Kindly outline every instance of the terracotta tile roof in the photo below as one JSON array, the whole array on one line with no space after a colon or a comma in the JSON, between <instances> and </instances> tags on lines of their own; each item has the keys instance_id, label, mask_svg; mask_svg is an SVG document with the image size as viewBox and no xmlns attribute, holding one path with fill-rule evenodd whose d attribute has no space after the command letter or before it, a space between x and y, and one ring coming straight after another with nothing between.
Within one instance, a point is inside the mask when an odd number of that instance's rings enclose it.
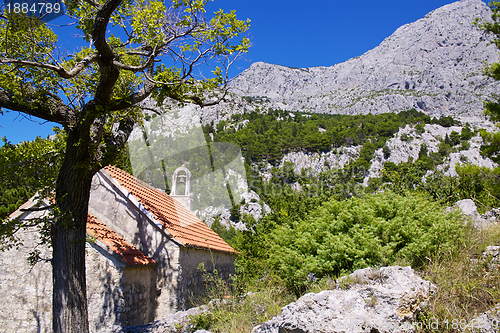
<instances>
[{"instance_id":1,"label":"terracotta tile roof","mask_svg":"<svg viewBox=\"0 0 500 333\"><path fill-rule=\"evenodd\" d=\"M105 224L101 222L94 216L89 214L87 221L87 233L96 238L107 246L111 250L117 254L130 266L145 266L157 263L155 261L147 256L132 245L126 242L123 238L118 236L115 232L108 228Z\"/></svg>"},{"instance_id":2,"label":"terracotta tile roof","mask_svg":"<svg viewBox=\"0 0 500 333\"><path fill-rule=\"evenodd\" d=\"M238 253L230 246L218 235L197 217L176 200L162 191L153 187L120 169L113 166L108 166L103 168L128 192L134 196L140 204L160 222L163 226L173 237L177 241L187 246L225 252Z\"/></svg>"}]
</instances>

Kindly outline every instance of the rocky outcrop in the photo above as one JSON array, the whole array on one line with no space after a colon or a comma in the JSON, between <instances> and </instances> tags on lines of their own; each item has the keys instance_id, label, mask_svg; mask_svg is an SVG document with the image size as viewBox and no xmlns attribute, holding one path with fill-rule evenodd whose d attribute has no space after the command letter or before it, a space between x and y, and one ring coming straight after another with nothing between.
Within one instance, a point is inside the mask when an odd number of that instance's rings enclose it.
<instances>
[{"instance_id":1,"label":"rocky outcrop","mask_svg":"<svg viewBox=\"0 0 500 333\"><path fill-rule=\"evenodd\" d=\"M296 333L373 332L415 332L414 322L416 318L416 314L426 306L428 298L436 290L435 286L416 275L410 267L392 266L376 270L369 268L358 270L339 281L338 286L335 290L328 290L315 294L306 294L295 302L284 307L280 315L254 328L251 333L279 333L292 332Z\"/></svg>"},{"instance_id":2,"label":"rocky outcrop","mask_svg":"<svg viewBox=\"0 0 500 333\"><path fill-rule=\"evenodd\" d=\"M294 111L346 114L358 114L396 112L413 108L431 115L477 116L482 117L484 99L490 98L499 88L499 83L483 75L484 62L498 62L498 49L490 43L492 36L487 36L471 23L476 18L490 20L491 12L484 2L479 0L463 0L438 8L418 21L402 26L375 48L360 56L330 67L291 68L259 62L255 63L232 81L231 86L234 92L240 96L265 97L258 99L264 106Z\"/></svg>"},{"instance_id":3,"label":"rocky outcrop","mask_svg":"<svg viewBox=\"0 0 500 333\"><path fill-rule=\"evenodd\" d=\"M279 167L282 168L286 162L291 162L294 166L294 172L297 174L301 174L302 170L310 170L310 176L316 177L321 172L327 171L331 169L341 169L351 161L358 158L361 146L353 146L351 147L342 147L326 152L317 153L297 152L292 152L285 155L280 162Z\"/></svg>"},{"instance_id":4,"label":"rocky outcrop","mask_svg":"<svg viewBox=\"0 0 500 333\"><path fill-rule=\"evenodd\" d=\"M252 190L248 192L245 192L242 196L244 200L243 204L240 208L240 215L250 215L257 221L261 219L264 216L270 213L271 211L270 207L266 203L262 202L259 195Z\"/></svg>"},{"instance_id":5,"label":"rocky outcrop","mask_svg":"<svg viewBox=\"0 0 500 333\"><path fill-rule=\"evenodd\" d=\"M429 153L437 153L439 150L439 145L444 138L454 132L461 134L463 127L459 126L444 127L439 125L433 125L425 124L423 133L418 133L414 127L408 125L404 128L400 128L398 132L392 138L387 141L386 145L389 150L389 156L385 158L382 148L376 151L370 168L363 184L367 187L369 178L380 177L380 172L386 162L392 162L396 164L407 162L411 159L414 161L418 159L421 146L425 144ZM483 143L482 137L478 134L468 141L469 146L466 150L461 150L459 145L456 146L456 151L451 153L444 159L444 163L436 168L444 173L447 176L457 176L456 165L469 164L492 169L498 165L490 159L482 156L480 152L480 148ZM481 128L496 132L495 126L490 121L484 121Z\"/></svg>"},{"instance_id":6,"label":"rocky outcrop","mask_svg":"<svg viewBox=\"0 0 500 333\"><path fill-rule=\"evenodd\" d=\"M478 214L477 207L474 201L470 199L464 199L456 202L454 206L446 208L448 212L453 209L459 209L463 215L467 217L475 228L483 228L498 224L500 217L500 209L496 208L489 211L483 214Z\"/></svg>"},{"instance_id":7,"label":"rocky outcrop","mask_svg":"<svg viewBox=\"0 0 500 333\"><path fill-rule=\"evenodd\" d=\"M243 202L240 208L240 212L241 216L247 215L251 216L257 221L271 212L270 207L266 203L261 200L259 195L252 190L240 194ZM207 218L205 219L205 223L210 226L211 226L215 219L217 217L222 225L228 229L232 227L238 230L247 230L246 225L242 222L235 222L231 220L231 214L230 210L226 208L221 212L217 213L218 212L214 207L210 207L205 210L212 209L214 212L210 214L207 214Z\"/></svg>"},{"instance_id":8,"label":"rocky outcrop","mask_svg":"<svg viewBox=\"0 0 500 333\"><path fill-rule=\"evenodd\" d=\"M382 148L375 151L371 164L364 180L364 186L368 186L370 178L380 177L382 168L386 162L392 162L396 164L407 162L411 159L414 161L418 159L421 146L425 144L429 153L438 153L439 145L447 135L450 136L452 132L461 133L463 126L457 126L445 127L438 125L425 124L423 133L418 133L414 127L408 125L401 129L390 139L386 143L389 153L386 157ZM317 177L319 173L335 169L341 169L350 162L358 158L361 146L353 146L349 147L342 147L326 152L317 153L303 152L293 152L286 154L275 167L282 168L288 163L292 163L294 174L299 175L305 170L310 177ZM483 143L482 137L478 134L468 141L469 148L462 150L459 144L454 147L455 152L451 153L437 169L443 171L445 176L457 176L455 165L470 164L482 167L493 168L497 166L492 160L481 155L480 148ZM261 175L266 180L270 179L272 166L270 164L260 169ZM483 128L494 132L498 130L491 122L483 121ZM475 128L477 124L473 123L471 127Z\"/></svg>"}]
</instances>

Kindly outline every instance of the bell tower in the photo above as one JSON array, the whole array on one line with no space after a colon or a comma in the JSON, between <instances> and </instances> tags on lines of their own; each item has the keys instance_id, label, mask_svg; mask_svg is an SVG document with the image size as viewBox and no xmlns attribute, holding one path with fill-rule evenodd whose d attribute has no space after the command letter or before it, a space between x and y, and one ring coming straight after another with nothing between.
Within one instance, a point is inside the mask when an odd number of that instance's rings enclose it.
<instances>
[{"instance_id":1,"label":"bell tower","mask_svg":"<svg viewBox=\"0 0 500 333\"><path fill-rule=\"evenodd\" d=\"M174 172L172 176L172 190L170 195L181 203L185 207L192 212L193 201L191 191L191 173L187 168L183 167L178 167Z\"/></svg>"}]
</instances>

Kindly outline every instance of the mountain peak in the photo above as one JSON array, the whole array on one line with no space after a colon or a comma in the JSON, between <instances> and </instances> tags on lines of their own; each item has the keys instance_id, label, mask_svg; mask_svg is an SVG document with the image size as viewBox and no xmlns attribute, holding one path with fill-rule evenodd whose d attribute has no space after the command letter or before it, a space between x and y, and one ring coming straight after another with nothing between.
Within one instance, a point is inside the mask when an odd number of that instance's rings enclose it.
<instances>
[{"instance_id":1,"label":"mountain peak","mask_svg":"<svg viewBox=\"0 0 500 333\"><path fill-rule=\"evenodd\" d=\"M264 96L269 99L268 106L295 111L346 114L397 112L414 108L432 115L478 116L483 114L483 99L490 99L500 87L499 83L483 75L484 62L498 62L498 50L491 43L491 38L472 25L473 19L491 20L491 11L482 0L462 0L436 9L417 21L402 26L375 48L357 57L329 67L293 68L257 62L233 80L231 87L241 96Z\"/></svg>"}]
</instances>

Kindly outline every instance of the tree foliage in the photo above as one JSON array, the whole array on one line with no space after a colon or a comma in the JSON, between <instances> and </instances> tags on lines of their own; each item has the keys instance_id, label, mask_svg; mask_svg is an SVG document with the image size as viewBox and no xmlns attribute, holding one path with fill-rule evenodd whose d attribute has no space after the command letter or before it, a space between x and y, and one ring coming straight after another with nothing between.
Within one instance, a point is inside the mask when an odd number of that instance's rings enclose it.
<instances>
[{"instance_id":1,"label":"tree foliage","mask_svg":"<svg viewBox=\"0 0 500 333\"><path fill-rule=\"evenodd\" d=\"M369 144L363 150L357 166L366 166L375 150L383 147L387 139L391 138L400 128L408 124L455 123L452 117L445 117L434 119L414 109L396 114L391 113L376 115L359 115L355 116L293 113L287 111L270 109L264 113L256 112L233 115L231 120L218 122L217 126L205 125L204 130L207 134L212 133L215 141L232 142L239 145L246 155L248 162L265 159L271 162L281 159L286 153L296 151L321 152L344 146Z\"/></svg>"},{"instance_id":2,"label":"tree foliage","mask_svg":"<svg viewBox=\"0 0 500 333\"><path fill-rule=\"evenodd\" d=\"M491 21L477 20L475 22L479 27L481 29L487 33L493 35L493 43L500 49L500 1L491 1L489 4L492 12ZM481 133L485 144L481 148L482 154L490 158L496 162L500 162L500 133L489 133L483 130ZM497 98L493 100L484 101L485 112L490 118L494 122L498 124L500 121L500 98ZM500 80L500 62L495 62L497 63L488 64L485 69L485 74L496 80Z\"/></svg>"},{"instance_id":3,"label":"tree foliage","mask_svg":"<svg viewBox=\"0 0 500 333\"><path fill-rule=\"evenodd\" d=\"M38 192L41 195L49 195L54 188L56 176L61 164L64 152L64 133L60 132L53 140L38 138L30 142L22 142L16 145L11 144L6 138L3 138L4 144L0 149L0 240L0 249L6 249L19 244L19 239L17 239L15 233L19 228L29 226L37 226L37 221L21 224L16 221L11 221L7 219L9 215L30 198Z\"/></svg>"},{"instance_id":4,"label":"tree foliage","mask_svg":"<svg viewBox=\"0 0 500 333\"><path fill-rule=\"evenodd\" d=\"M60 124L66 132L65 151L56 181L54 210L57 214L50 227L53 250L53 332L88 332L85 277L85 244L89 194L92 177L103 166L113 163L124 147L135 123L142 121L140 103L151 95L161 103L165 98L207 106L219 102L225 95L225 85L228 80L228 70L238 56L250 46L246 33L250 22L238 20L234 12L217 11L211 18L207 18L205 7L208 0L174 0L167 5L162 1L122 0L76 0L66 2L67 14L79 31L86 45L66 53L59 50L57 33L48 25L34 18L11 12L4 12L0 19L0 108L20 112ZM195 70L199 64L217 61L219 67L212 68L212 78L197 79Z\"/></svg>"},{"instance_id":5,"label":"tree foliage","mask_svg":"<svg viewBox=\"0 0 500 333\"><path fill-rule=\"evenodd\" d=\"M244 254L251 253L255 261L251 262L246 255L239 259L240 265L262 272L266 271L273 275L291 291L299 295L304 291L309 282L308 277L312 272L318 278L348 273L356 269L371 266L388 265L403 262L418 268L425 262L439 253L448 253L459 249L464 223L456 212L446 213L443 207L422 194L406 192L403 196L390 191L377 194L355 197L345 200L330 199L315 207L311 207L307 213L288 217L287 213L293 210L283 210L274 213L274 224L267 220L263 221L263 225L273 226L264 229L258 228L254 229L254 238L246 239L247 243L242 246Z\"/></svg>"}]
</instances>

